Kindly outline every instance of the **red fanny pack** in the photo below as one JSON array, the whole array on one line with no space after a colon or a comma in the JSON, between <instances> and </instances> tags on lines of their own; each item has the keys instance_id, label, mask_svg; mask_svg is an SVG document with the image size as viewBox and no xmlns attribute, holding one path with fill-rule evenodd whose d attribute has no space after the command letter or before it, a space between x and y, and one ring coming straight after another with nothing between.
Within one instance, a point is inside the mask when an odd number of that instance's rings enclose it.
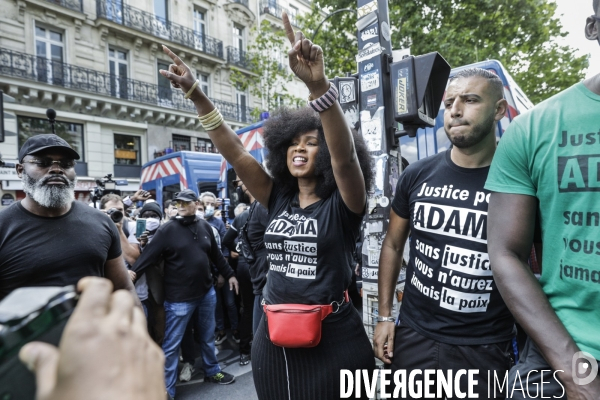
<instances>
[{"instance_id":1,"label":"red fanny pack","mask_svg":"<svg viewBox=\"0 0 600 400\"><path fill-rule=\"evenodd\" d=\"M328 305L313 305L293 304L263 305L269 338L273 344L281 347L292 348L308 348L317 346L321 339L322 320L332 313L337 312L343 303L349 301L347 290L344 295L344 299L338 303L335 301Z\"/></svg>"}]
</instances>

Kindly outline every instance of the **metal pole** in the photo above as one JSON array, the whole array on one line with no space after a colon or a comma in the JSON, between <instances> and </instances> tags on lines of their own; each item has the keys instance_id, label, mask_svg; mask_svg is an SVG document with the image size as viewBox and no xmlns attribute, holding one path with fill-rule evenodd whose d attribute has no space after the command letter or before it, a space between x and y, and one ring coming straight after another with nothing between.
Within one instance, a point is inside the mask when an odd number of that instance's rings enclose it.
<instances>
[{"instance_id":1,"label":"metal pole","mask_svg":"<svg viewBox=\"0 0 600 400\"><path fill-rule=\"evenodd\" d=\"M357 56L359 99L359 117L361 133L369 148L374 164L377 178L374 186L368 194L367 212L363 222L363 322L368 335L372 340L379 308L377 287L380 253L388 226L391 206L400 171L399 161L400 151L394 135L396 124L393 117L393 104L390 79L390 65L392 61L392 53L388 9L388 0L357 0L357 31L358 51ZM394 305L392 315L397 315L398 306Z\"/></svg>"}]
</instances>

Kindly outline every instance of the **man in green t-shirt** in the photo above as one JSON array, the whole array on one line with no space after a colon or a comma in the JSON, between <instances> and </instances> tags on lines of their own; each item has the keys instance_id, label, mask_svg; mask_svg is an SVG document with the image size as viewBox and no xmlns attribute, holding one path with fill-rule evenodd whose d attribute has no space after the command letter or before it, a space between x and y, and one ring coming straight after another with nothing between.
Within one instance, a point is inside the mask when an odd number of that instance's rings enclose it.
<instances>
[{"instance_id":1,"label":"man in green t-shirt","mask_svg":"<svg viewBox=\"0 0 600 400\"><path fill-rule=\"evenodd\" d=\"M509 398L537 398L541 389L545 397L576 399L600 399L600 379L597 375L600 353L600 73L543 102L511 123L499 144L485 187L493 192L489 204L488 247L495 280L506 303L529 336L519 363L508 376ZM540 220L543 246L541 278L539 284L525 263L530 251L536 217ZM587 39L599 41L600 21L600 0L593 0L594 15L587 18L585 31Z\"/></svg>"}]
</instances>

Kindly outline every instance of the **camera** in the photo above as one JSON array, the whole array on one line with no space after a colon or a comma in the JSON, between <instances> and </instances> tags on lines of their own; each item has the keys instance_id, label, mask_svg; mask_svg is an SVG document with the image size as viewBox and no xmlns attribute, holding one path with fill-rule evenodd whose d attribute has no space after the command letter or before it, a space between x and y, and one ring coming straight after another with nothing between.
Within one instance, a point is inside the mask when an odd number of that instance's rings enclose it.
<instances>
[{"instance_id":1,"label":"camera","mask_svg":"<svg viewBox=\"0 0 600 400\"><path fill-rule=\"evenodd\" d=\"M121 191L115 187L129 184L127 180L116 180L116 181L112 179L112 174L107 174L104 178L96 180L97 186L92 190L91 199L95 207L96 204L104 195L112 193L116 194L121 196ZM122 212L121 214L121 220L122 218ZM114 218L111 216L115 222Z\"/></svg>"},{"instance_id":2,"label":"camera","mask_svg":"<svg viewBox=\"0 0 600 400\"><path fill-rule=\"evenodd\" d=\"M122 221L124 216L122 212L116 208L112 208L108 210L107 209L106 214L109 215L113 222L118 223Z\"/></svg>"},{"instance_id":3,"label":"camera","mask_svg":"<svg viewBox=\"0 0 600 400\"><path fill-rule=\"evenodd\" d=\"M0 302L0 399L34 400L36 391L35 376L18 360L18 353L25 344L32 341L40 341L52 344L58 345L65 326L76 305L79 295L75 292L75 287L73 285L64 287L29 287L16 289Z\"/></svg>"}]
</instances>

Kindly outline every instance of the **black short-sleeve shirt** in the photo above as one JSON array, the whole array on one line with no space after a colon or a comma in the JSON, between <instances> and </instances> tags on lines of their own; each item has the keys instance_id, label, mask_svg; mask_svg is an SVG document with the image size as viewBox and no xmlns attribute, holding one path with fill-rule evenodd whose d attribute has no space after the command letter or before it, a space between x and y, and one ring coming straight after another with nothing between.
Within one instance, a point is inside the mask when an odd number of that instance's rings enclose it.
<instances>
[{"instance_id":1,"label":"black short-sleeve shirt","mask_svg":"<svg viewBox=\"0 0 600 400\"><path fill-rule=\"evenodd\" d=\"M272 304L294 303L301 304L328 304L342 299L343 293L350 285L352 273L352 255L359 233L362 216L351 212L342 200L337 188L330 197L321 200L303 209L292 204L297 193L283 192L280 187L274 185L269 202L269 224L265 232L264 241L268 254L268 263L269 267L266 285L263 290L263 295L267 303Z\"/></svg>"},{"instance_id":2,"label":"black short-sleeve shirt","mask_svg":"<svg viewBox=\"0 0 600 400\"><path fill-rule=\"evenodd\" d=\"M411 238L410 243L410 256L400 316L402 322L425 336L445 343L470 345L492 343L508 340L514 335L514 320L499 293L493 279L487 248L487 212L490 191L483 189L490 168L461 168L452 161L449 150L411 164L403 173L391 207L397 215L410 221Z\"/></svg>"},{"instance_id":3,"label":"black short-sleeve shirt","mask_svg":"<svg viewBox=\"0 0 600 400\"><path fill-rule=\"evenodd\" d=\"M106 261L119 257L121 252L118 230L112 220L98 210L78 201L74 201L69 211L60 217L43 217L31 213L24 208L20 202L16 202L0 213L0 300L16 288L30 286L62 286L76 284L78 280L86 276L104 276L104 266Z\"/></svg>"}]
</instances>

